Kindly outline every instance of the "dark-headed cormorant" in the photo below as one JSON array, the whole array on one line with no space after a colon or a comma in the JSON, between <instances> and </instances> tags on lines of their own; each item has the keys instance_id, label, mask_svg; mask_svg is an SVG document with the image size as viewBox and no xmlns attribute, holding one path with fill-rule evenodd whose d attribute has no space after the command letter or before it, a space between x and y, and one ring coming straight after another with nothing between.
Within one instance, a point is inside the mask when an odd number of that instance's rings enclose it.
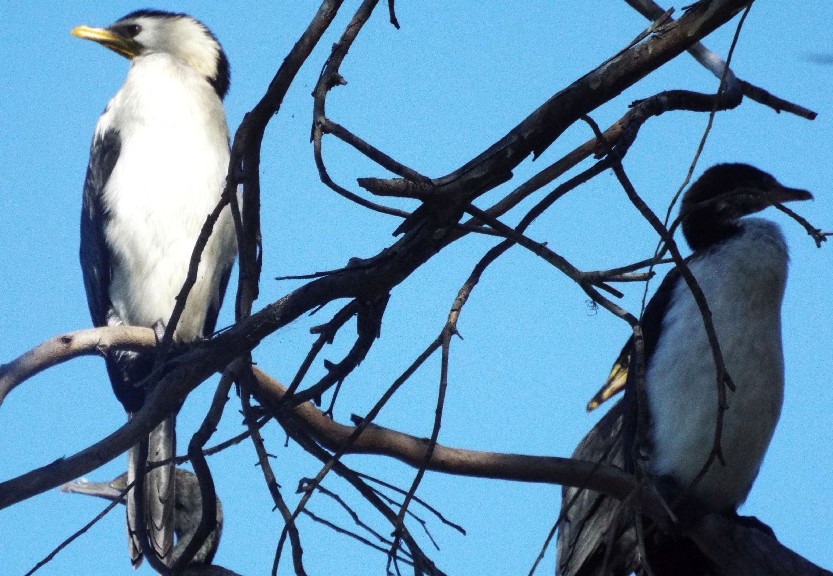
<instances>
[{"instance_id":1,"label":"dark-headed cormorant","mask_svg":"<svg viewBox=\"0 0 833 576\"><path fill-rule=\"evenodd\" d=\"M625 345L603 391L592 402L605 399L623 383L627 394L582 441L573 456L579 459L606 462L632 470L637 466L651 477L670 501L683 494L701 511L734 514L750 491L779 418L783 395L784 371L781 337L781 306L787 275L787 246L778 225L762 218L743 218L778 202L812 199L810 192L783 186L770 175L747 164L720 164L706 170L684 195L681 207L682 232L693 253L685 261L706 298L723 358L735 390L726 389L727 409L723 416L720 444L724 461L714 460L700 479L695 482L713 451L718 409L717 374L701 312L678 268L666 276L646 308L641 321L644 338L645 364L646 429L640 445L636 427L635 356L632 339ZM593 492L566 487L563 492L562 519L558 541L557 573L564 576L623 575L641 568L630 509L619 517L620 526L613 525L619 502ZM648 539L649 561L657 574L687 574L688 567L701 573L702 566L669 564L659 550L653 558Z\"/></svg>"}]
</instances>

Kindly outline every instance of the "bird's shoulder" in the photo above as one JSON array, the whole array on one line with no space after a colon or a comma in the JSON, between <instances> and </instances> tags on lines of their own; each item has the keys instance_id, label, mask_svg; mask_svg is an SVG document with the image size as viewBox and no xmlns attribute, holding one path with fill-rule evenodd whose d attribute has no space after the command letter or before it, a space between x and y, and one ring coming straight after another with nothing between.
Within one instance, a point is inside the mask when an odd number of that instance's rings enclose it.
<instances>
[{"instance_id":1,"label":"bird's shoulder","mask_svg":"<svg viewBox=\"0 0 833 576\"><path fill-rule=\"evenodd\" d=\"M647 304L640 321L646 363L655 348L658 341L664 315L672 298L673 293L681 278L679 269L675 267L668 272ZM636 343L633 335L628 338L616 359L604 383L587 405L587 411L592 410L625 389L636 349Z\"/></svg>"}]
</instances>

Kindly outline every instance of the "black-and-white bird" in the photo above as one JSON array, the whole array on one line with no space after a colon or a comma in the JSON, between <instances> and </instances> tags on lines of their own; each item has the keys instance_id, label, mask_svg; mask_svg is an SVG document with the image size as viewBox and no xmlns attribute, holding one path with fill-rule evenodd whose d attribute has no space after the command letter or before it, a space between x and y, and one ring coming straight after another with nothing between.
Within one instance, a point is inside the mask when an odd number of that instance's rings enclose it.
<instances>
[{"instance_id":1,"label":"black-and-white bird","mask_svg":"<svg viewBox=\"0 0 833 576\"><path fill-rule=\"evenodd\" d=\"M684 494L703 511L734 514L751 489L778 421L783 398L784 370L781 336L781 306L787 276L788 250L778 225L762 218L744 218L776 203L812 199L810 192L783 186L769 174L746 164L720 164L707 169L684 195L681 207L682 232L693 253L685 260L709 304L713 325L734 391L726 389L727 404L720 441L724 462L715 460L695 483L713 451L718 409L717 374L702 315L678 268L668 274L645 309L641 322L644 338L645 364L646 429L640 446L635 432L635 352L632 338L624 347L605 386L590 405L607 398L624 383L627 394L582 441L573 456L578 459L599 461L632 469L638 465L673 498ZM633 512L618 513L620 503L593 492L566 487L563 492L562 521L558 542L558 575L629 574L642 566L633 528ZM667 559L649 557L648 562L666 563ZM678 566L671 573L687 573ZM657 575L665 573L652 563Z\"/></svg>"},{"instance_id":2,"label":"black-and-white bird","mask_svg":"<svg viewBox=\"0 0 833 576\"><path fill-rule=\"evenodd\" d=\"M71 34L97 42L132 61L124 84L108 103L95 128L83 195L80 258L91 316L96 326L121 325L148 326L161 333L174 307L176 297L184 282L194 246L208 214L217 206L223 190L229 158L228 133L222 101L229 87L229 63L218 41L204 25L188 15L141 9L122 18L106 28L75 27ZM188 342L212 335L236 253L236 238L229 209L224 210L200 259L197 283L192 288L174 335L175 342ZM156 557L169 564L172 550L173 468L172 464L148 471L145 483L145 526ZM154 356L121 351L110 353L105 360L114 392L130 416L143 406L145 393L142 383L152 368ZM148 462L173 457L175 445L175 413L149 435ZM128 498L128 526L132 561L137 565L143 556L135 537L137 512ZM137 461L133 448L128 469L131 476L146 463Z\"/></svg>"},{"instance_id":3,"label":"black-and-white bird","mask_svg":"<svg viewBox=\"0 0 833 576\"><path fill-rule=\"evenodd\" d=\"M176 541L172 554L172 563L177 561L197 531L202 516L202 498L198 479L193 473L177 467L175 476L176 488L174 522ZM219 498L216 498L216 526L190 562L185 574L203 574L230 575L234 573L218 566L211 565L219 545L222 532L223 520L222 506ZM100 497L110 501L120 501L125 504L123 494L128 485L127 472L108 482L73 481L65 484L60 488L64 492L82 494Z\"/></svg>"}]
</instances>

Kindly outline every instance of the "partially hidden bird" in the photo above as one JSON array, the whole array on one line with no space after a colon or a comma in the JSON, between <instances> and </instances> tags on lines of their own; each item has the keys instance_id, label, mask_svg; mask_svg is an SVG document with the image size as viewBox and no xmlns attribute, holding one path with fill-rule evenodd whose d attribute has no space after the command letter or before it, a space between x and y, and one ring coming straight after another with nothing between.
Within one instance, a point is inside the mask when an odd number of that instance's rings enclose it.
<instances>
[{"instance_id":1,"label":"partially hidden bird","mask_svg":"<svg viewBox=\"0 0 833 576\"><path fill-rule=\"evenodd\" d=\"M709 167L684 193L680 210L682 233L693 253L684 260L705 298L731 385L720 382L702 311L678 267L669 272L647 305L640 321L644 340L644 406L637 406L637 356L634 338L628 340L603 387L587 407L593 408L624 388L625 395L582 440L572 456L577 459L595 461L639 471L653 481L668 502L706 513L734 515L746 498L757 475L779 418L783 399L784 369L781 329L781 307L787 278L788 250L779 226L770 220L748 216L778 203L813 199L808 191L784 186L766 172L746 164L730 163ZM645 574L675 575L711 573L707 559L693 560L697 553L692 542L660 535L656 529L646 540L647 559L642 557L634 526L634 514L613 498L581 488L564 487L557 548L557 575L570 576ZM718 385L724 386L727 407L723 415L719 439L720 459L714 453L719 401Z\"/></svg>"},{"instance_id":2,"label":"partially hidden bird","mask_svg":"<svg viewBox=\"0 0 833 576\"><path fill-rule=\"evenodd\" d=\"M198 530L202 514L202 498L197 476L188 470L177 467L175 477L176 488L175 496L174 530L177 541L172 552L172 562L176 562L180 557ZM224 568L212 565L221 538L223 522L223 514L221 500L216 498L216 525L191 560L185 574L223 574L230 575L235 574ZM111 501L125 502L125 492L128 485L127 473L123 473L109 482L91 482L82 480L66 483L60 488L64 492L96 496Z\"/></svg>"},{"instance_id":3,"label":"partially hidden bird","mask_svg":"<svg viewBox=\"0 0 833 576\"><path fill-rule=\"evenodd\" d=\"M205 25L188 15L154 10L136 10L105 28L79 26L71 30L72 35L98 43L131 60L125 83L109 101L94 130L83 193L80 258L89 309L95 326L127 325L152 327L161 338L183 285L197 239L207 217L222 199L229 159L229 135L222 102L229 88L229 63L219 43ZM220 215L200 259L197 276L172 337L177 344L196 341L213 333L236 253L236 236L228 207ZM128 498L127 512L130 554L134 567L141 562L143 553L137 537L138 522L143 522L154 555L167 565L171 563L173 538L174 466L171 462L147 471L144 484L144 511L135 510L135 495ZM112 350L106 354L106 367L115 394L130 417L142 408L146 394L145 382L153 367L155 354ZM148 463L170 460L175 450L175 410L149 434L147 461L139 462L137 447L130 450L128 472L131 482Z\"/></svg>"}]
</instances>

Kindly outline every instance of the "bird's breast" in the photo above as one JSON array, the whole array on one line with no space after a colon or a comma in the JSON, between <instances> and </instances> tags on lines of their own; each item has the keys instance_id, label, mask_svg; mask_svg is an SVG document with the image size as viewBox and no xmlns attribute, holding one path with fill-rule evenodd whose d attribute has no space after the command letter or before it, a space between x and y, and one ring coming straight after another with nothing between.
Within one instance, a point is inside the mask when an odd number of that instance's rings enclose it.
<instances>
[{"instance_id":1,"label":"bird's breast","mask_svg":"<svg viewBox=\"0 0 833 576\"><path fill-rule=\"evenodd\" d=\"M783 365L780 312L787 271L786 246L778 228L765 220L750 219L745 221L742 233L690 261L689 266L707 300L725 364L736 390L726 389L727 410L724 414L720 443L725 463L713 462L706 475L693 489L694 495L715 510L733 510L744 500L755 478L779 417L783 396ZM698 474L713 451L717 418L718 392L715 366L700 311L684 281L680 279L672 294L655 351L649 360L646 373L646 385L650 414L650 468L653 475L671 475L685 489Z\"/></svg>"},{"instance_id":2,"label":"bird's breast","mask_svg":"<svg viewBox=\"0 0 833 576\"><path fill-rule=\"evenodd\" d=\"M122 149L104 190L103 201L109 216L104 234L114 257L110 296L118 314L126 324L148 325L167 320L186 275L192 251L203 224L220 199L229 159L227 129L222 105L211 86L191 70L169 57L154 55L159 57L135 60L124 86L111 101L99 124L97 134L113 128L119 132ZM233 224L227 209L218 223L200 264L198 284L193 287L177 335L180 339L191 340L201 335L206 309L218 299L218 270L229 266L236 253Z\"/></svg>"}]
</instances>

